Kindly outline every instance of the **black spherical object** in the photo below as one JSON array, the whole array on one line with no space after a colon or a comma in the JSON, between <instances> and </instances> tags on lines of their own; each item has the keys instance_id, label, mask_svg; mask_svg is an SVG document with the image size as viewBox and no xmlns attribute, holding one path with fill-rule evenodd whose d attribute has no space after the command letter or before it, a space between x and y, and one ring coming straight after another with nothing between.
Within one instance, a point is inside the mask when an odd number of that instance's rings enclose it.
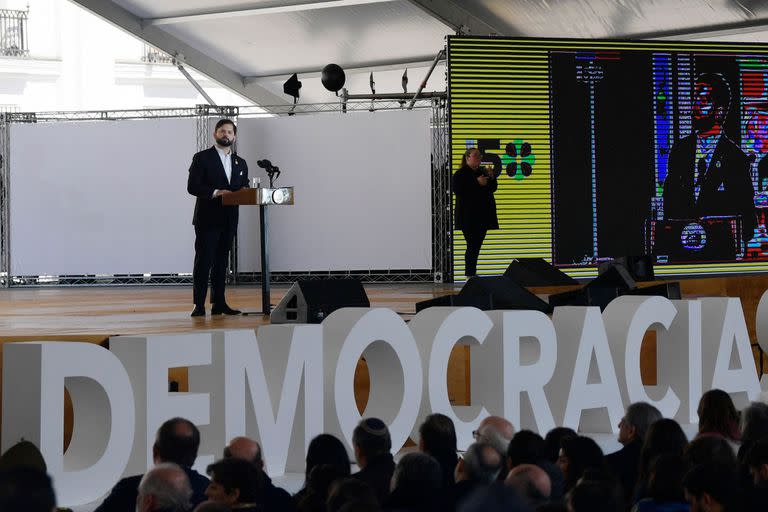
<instances>
[{"instance_id":1,"label":"black spherical object","mask_svg":"<svg viewBox=\"0 0 768 512\"><path fill-rule=\"evenodd\" d=\"M335 93L339 91L345 85L345 74L343 69L338 64L328 64L322 69L321 81L324 87L328 90Z\"/></svg>"}]
</instances>

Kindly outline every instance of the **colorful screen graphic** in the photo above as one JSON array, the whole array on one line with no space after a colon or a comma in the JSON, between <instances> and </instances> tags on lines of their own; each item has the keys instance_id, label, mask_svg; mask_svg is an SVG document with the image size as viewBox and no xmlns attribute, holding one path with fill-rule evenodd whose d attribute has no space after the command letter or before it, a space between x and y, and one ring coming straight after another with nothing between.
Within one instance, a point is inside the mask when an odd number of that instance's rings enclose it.
<instances>
[{"instance_id":1,"label":"colorful screen graphic","mask_svg":"<svg viewBox=\"0 0 768 512\"><path fill-rule=\"evenodd\" d=\"M594 276L599 263L619 256L652 254L657 275L708 274L768 271L768 233L765 228L768 202L768 44L540 40L455 36L448 39L448 64L453 171L458 169L463 153L472 146L481 149L484 165L493 166L499 180L495 197L500 229L487 232L478 263L478 275L502 273L513 258L543 258L574 277ZM454 231L454 280L463 281L465 242L461 231Z\"/></svg>"}]
</instances>

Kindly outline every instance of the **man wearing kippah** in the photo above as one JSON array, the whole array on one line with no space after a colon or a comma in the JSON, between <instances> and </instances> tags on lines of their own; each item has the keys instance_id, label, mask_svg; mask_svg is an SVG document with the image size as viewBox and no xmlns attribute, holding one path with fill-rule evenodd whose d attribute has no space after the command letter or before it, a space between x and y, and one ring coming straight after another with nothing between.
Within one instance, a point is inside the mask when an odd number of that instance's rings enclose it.
<instances>
[{"instance_id":1,"label":"man wearing kippah","mask_svg":"<svg viewBox=\"0 0 768 512\"><path fill-rule=\"evenodd\" d=\"M392 446L390 434L386 424L378 418L368 418L360 421L354 430L352 441L356 459L361 470L352 476L367 483L374 489L380 504L385 503L390 491L390 482L395 469L395 463L391 451Z\"/></svg>"}]
</instances>

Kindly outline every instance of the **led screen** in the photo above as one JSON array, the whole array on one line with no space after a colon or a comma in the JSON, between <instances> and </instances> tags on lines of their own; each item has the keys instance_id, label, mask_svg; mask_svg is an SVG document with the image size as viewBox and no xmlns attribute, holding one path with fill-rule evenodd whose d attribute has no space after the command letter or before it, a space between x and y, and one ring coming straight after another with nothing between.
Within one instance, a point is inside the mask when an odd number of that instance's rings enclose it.
<instances>
[{"instance_id":1,"label":"led screen","mask_svg":"<svg viewBox=\"0 0 768 512\"><path fill-rule=\"evenodd\" d=\"M483 165L498 176L495 198L500 229L488 231L479 257L478 275L502 273L514 257L543 258L574 277L594 276L599 263L619 256L652 254L656 275L670 275L768 271L768 235L766 231L768 152L768 44L541 40L455 36L448 39L448 60L452 161L455 172L466 149L477 146L483 154ZM463 281L465 241L460 230L454 232L454 279Z\"/></svg>"}]
</instances>

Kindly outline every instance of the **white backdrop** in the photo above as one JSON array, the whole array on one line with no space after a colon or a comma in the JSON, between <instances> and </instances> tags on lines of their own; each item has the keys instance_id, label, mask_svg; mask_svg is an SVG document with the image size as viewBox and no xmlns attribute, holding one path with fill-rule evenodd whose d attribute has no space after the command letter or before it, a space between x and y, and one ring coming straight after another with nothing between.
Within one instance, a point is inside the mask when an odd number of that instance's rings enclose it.
<instances>
[{"instance_id":1,"label":"white backdrop","mask_svg":"<svg viewBox=\"0 0 768 512\"><path fill-rule=\"evenodd\" d=\"M196 148L196 120L191 118L103 122L72 122L11 125L10 248L12 275L123 274L192 272L194 233L192 225L194 198L186 193L186 181L191 157Z\"/></svg>"},{"instance_id":2,"label":"white backdrop","mask_svg":"<svg viewBox=\"0 0 768 512\"><path fill-rule=\"evenodd\" d=\"M270 267L274 271L397 269L431 269L431 208L429 111L418 111L309 115L277 118L241 119L239 123L238 153L248 160L250 176L262 177L262 186L268 183L264 170L257 167L256 160L267 158L283 172L276 184L295 187L295 205L269 207ZM239 231L239 269L244 272L260 269L258 207L241 207Z\"/></svg>"},{"instance_id":3,"label":"white backdrop","mask_svg":"<svg viewBox=\"0 0 768 512\"><path fill-rule=\"evenodd\" d=\"M187 170L195 149L196 119L158 119L129 121L16 124L11 125L10 242L12 275L128 274L192 272L194 233L191 221L195 198L186 193ZM283 172L278 184L296 186L296 205L270 209L270 263L273 271L393 269L431 269L430 138L427 111L335 114L240 120L238 152L248 161L252 176L267 177L255 160L269 157ZM241 207L239 258L241 271L258 270L258 207Z\"/></svg>"}]
</instances>

